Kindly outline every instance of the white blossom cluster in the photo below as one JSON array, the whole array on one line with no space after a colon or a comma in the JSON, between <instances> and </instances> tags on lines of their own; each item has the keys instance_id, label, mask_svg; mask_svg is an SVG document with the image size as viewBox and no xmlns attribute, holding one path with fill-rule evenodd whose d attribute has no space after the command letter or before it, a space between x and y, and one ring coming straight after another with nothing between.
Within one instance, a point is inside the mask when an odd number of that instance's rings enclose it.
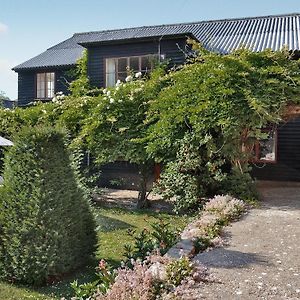
<instances>
[{"instance_id":1,"label":"white blossom cluster","mask_svg":"<svg viewBox=\"0 0 300 300\"><path fill-rule=\"evenodd\" d=\"M62 100L64 100L65 96L62 91L58 92L57 92L55 96L52 98L52 102L55 103L61 103Z\"/></svg>"},{"instance_id":2,"label":"white blossom cluster","mask_svg":"<svg viewBox=\"0 0 300 300\"><path fill-rule=\"evenodd\" d=\"M110 90L106 88L104 90L103 88L104 99L108 100L109 104L111 104L115 103L116 99L115 101L117 91L119 91L121 86L127 83L129 83L133 81L135 76L136 79L140 79L142 76L142 72L136 72L134 76L130 75L125 78L125 82L122 82L122 81L118 79L115 85L115 86L114 90ZM134 94L137 93L141 92L143 89L142 90L143 84L142 86L133 90L130 95L129 98L132 102L134 99ZM123 101L124 100L120 99L119 98L118 103L122 103ZM111 108L110 107L108 104L107 109Z\"/></svg>"}]
</instances>

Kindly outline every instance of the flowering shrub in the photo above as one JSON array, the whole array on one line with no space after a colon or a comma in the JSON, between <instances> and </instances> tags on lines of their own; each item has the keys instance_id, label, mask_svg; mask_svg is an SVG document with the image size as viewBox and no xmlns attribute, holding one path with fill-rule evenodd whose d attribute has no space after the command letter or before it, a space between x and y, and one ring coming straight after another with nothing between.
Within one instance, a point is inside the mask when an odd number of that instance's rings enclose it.
<instances>
[{"instance_id":1,"label":"flowering shrub","mask_svg":"<svg viewBox=\"0 0 300 300\"><path fill-rule=\"evenodd\" d=\"M192 239L194 244L194 254L205 250L209 247L214 246L219 246L223 244L222 240L219 236L223 226L227 225L231 221L239 217L241 213L245 210L245 205L243 201L239 200L228 195L218 195L211 199L204 205L202 213L199 215L199 219L193 222L185 229L181 235L181 239Z\"/></svg>"},{"instance_id":2,"label":"flowering shrub","mask_svg":"<svg viewBox=\"0 0 300 300\"><path fill-rule=\"evenodd\" d=\"M245 205L243 201L239 200L228 195L217 195L206 203L204 207L204 211L212 213L218 215L218 218L222 218L225 222L228 221L232 220L240 215L243 210L245 209Z\"/></svg>"},{"instance_id":3,"label":"flowering shrub","mask_svg":"<svg viewBox=\"0 0 300 300\"><path fill-rule=\"evenodd\" d=\"M197 262L192 262L188 257L183 257L178 260L171 260L170 258L157 255L146 257L148 258L143 262L139 261L133 261L133 268L119 268L117 271L117 275L113 284L106 294L100 293L94 295L93 299L100 300L151 300L164 298L172 291L181 284L194 283L208 280L208 273L206 268ZM177 293L181 293L179 289Z\"/></svg>"},{"instance_id":4,"label":"flowering shrub","mask_svg":"<svg viewBox=\"0 0 300 300\"><path fill-rule=\"evenodd\" d=\"M191 263L192 265L192 270L190 275L182 279L181 283L177 286L171 290L172 291L164 294L163 295L163 299L166 300L172 300L193 299L198 299L200 295L193 293L193 289L191 289L191 287L200 282L211 282L215 279L208 273L208 269L197 261Z\"/></svg>"},{"instance_id":5,"label":"flowering shrub","mask_svg":"<svg viewBox=\"0 0 300 300\"><path fill-rule=\"evenodd\" d=\"M140 261L134 261L132 269L128 268L119 268L117 271L117 275L114 283L109 291L104 295L100 293L94 298L97 300L132 300L136 299L143 300L150 300L155 299L153 287L154 282L151 273L147 271L149 270L149 266L145 262L143 263Z\"/></svg>"},{"instance_id":6,"label":"flowering shrub","mask_svg":"<svg viewBox=\"0 0 300 300\"><path fill-rule=\"evenodd\" d=\"M182 281L182 280L191 275L193 271L193 263L186 257L182 257L182 258L170 262L167 266L166 271L168 283L173 284L171 285L178 286Z\"/></svg>"}]
</instances>

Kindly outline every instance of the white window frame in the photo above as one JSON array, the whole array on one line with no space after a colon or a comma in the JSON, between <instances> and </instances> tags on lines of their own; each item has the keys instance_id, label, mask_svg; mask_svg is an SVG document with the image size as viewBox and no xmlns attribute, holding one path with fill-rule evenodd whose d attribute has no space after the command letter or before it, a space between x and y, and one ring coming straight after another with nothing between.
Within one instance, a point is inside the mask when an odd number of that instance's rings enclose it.
<instances>
[{"instance_id":1,"label":"white window frame","mask_svg":"<svg viewBox=\"0 0 300 300\"><path fill-rule=\"evenodd\" d=\"M118 69L118 64L120 59L126 59L127 61L127 69L128 76L131 70L130 67L130 59L134 58L138 58L139 60L139 69L137 70L132 70L135 72L150 73L154 68L155 63L154 65L155 58L158 62L159 61L159 57L158 54L149 54L145 55L132 56L118 57L109 57L105 58L105 87L110 87L114 86L118 79L120 79L120 78L119 74L124 73L125 73L125 71L119 72ZM146 58L144 57L150 58L148 57L153 58L153 62L151 62L151 67L148 71L148 69L143 70L142 67L142 58ZM108 72L109 67L108 64L112 62L113 60L115 64L114 69L114 71L110 72ZM165 55L161 55L160 58L164 59ZM114 76L114 80L112 80L113 78L109 76L111 76ZM112 82L113 81L115 82L113 84L108 82Z\"/></svg>"},{"instance_id":2,"label":"white window frame","mask_svg":"<svg viewBox=\"0 0 300 300\"><path fill-rule=\"evenodd\" d=\"M51 99L54 97L55 91L55 72L38 72L36 75L36 99ZM48 79L50 75L50 80L48 80Z\"/></svg>"}]
</instances>

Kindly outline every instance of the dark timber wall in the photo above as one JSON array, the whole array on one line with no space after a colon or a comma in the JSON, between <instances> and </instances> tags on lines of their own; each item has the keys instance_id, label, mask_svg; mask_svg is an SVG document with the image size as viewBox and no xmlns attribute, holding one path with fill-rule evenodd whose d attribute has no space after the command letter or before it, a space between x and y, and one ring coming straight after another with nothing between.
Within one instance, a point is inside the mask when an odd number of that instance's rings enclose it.
<instances>
[{"instance_id":1,"label":"dark timber wall","mask_svg":"<svg viewBox=\"0 0 300 300\"><path fill-rule=\"evenodd\" d=\"M152 41L136 42L132 43L122 44L98 45L88 47L88 71L90 79L91 84L97 87L104 87L105 83L105 59L108 58L135 56L151 54L157 54L159 50L159 43L156 39ZM160 53L166 56L166 60L168 60L170 67L181 64L185 61L185 57L183 52L181 51L185 49L186 42L186 38L181 38L179 39L175 39L161 40L160 45Z\"/></svg>"},{"instance_id":2,"label":"dark timber wall","mask_svg":"<svg viewBox=\"0 0 300 300\"><path fill-rule=\"evenodd\" d=\"M278 159L276 164L258 164L253 166L253 176L258 179L266 180L289 181L300 181L300 117L299 117L284 124L281 124L278 128L278 150L277 155Z\"/></svg>"},{"instance_id":3,"label":"dark timber wall","mask_svg":"<svg viewBox=\"0 0 300 300\"><path fill-rule=\"evenodd\" d=\"M134 190L138 190L140 186L141 177L139 173L138 166L134 164L124 161L120 161L118 162L110 163L103 166L102 165L99 185L102 187ZM151 173L151 170L148 175L148 189L152 186L155 177L154 172L154 167Z\"/></svg>"},{"instance_id":4,"label":"dark timber wall","mask_svg":"<svg viewBox=\"0 0 300 300\"><path fill-rule=\"evenodd\" d=\"M55 93L62 91L64 94L68 94L68 86L65 79L69 80L66 75L66 72L71 68L63 68L57 69L50 68L52 69L43 69L24 71L20 71L18 74L18 106L26 106L36 98L36 74L40 72L55 72Z\"/></svg>"}]
</instances>

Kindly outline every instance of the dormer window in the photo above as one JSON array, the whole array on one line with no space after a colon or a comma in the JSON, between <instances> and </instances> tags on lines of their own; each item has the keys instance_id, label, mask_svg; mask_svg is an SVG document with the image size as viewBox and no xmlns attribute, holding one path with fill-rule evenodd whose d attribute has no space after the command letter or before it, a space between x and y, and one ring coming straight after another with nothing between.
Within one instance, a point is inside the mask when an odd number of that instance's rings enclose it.
<instances>
[{"instance_id":1,"label":"dormer window","mask_svg":"<svg viewBox=\"0 0 300 300\"><path fill-rule=\"evenodd\" d=\"M55 73L53 72L46 72L44 73L37 73L36 78L36 98L39 99L52 99L54 96L55 75Z\"/></svg>"},{"instance_id":2,"label":"dormer window","mask_svg":"<svg viewBox=\"0 0 300 300\"><path fill-rule=\"evenodd\" d=\"M106 58L106 87L111 87L115 85L118 80L124 81L131 71L136 72L141 72L143 75L152 71L154 67L158 60L158 55L146 55L142 56L121 57L117 58Z\"/></svg>"}]
</instances>

